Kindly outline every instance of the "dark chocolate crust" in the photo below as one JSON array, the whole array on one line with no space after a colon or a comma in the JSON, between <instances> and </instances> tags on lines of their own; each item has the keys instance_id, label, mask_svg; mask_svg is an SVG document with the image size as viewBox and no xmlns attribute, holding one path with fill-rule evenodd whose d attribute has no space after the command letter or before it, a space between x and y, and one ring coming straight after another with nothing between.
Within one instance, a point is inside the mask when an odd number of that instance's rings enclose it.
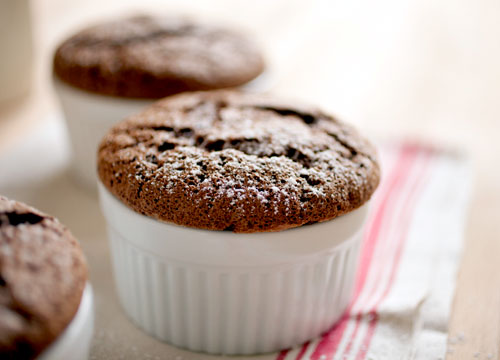
<instances>
[{"instance_id":1,"label":"dark chocolate crust","mask_svg":"<svg viewBox=\"0 0 500 360\"><path fill-rule=\"evenodd\" d=\"M280 101L261 95L244 94L230 91L216 91L184 94L161 100L142 112L113 127L101 143L98 156L98 170L101 181L110 192L135 211L163 221L196 228L240 232L276 231L331 219L354 210L369 200L379 183L379 167L373 147L351 127L313 107Z\"/></svg>"},{"instance_id":2,"label":"dark chocolate crust","mask_svg":"<svg viewBox=\"0 0 500 360\"><path fill-rule=\"evenodd\" d=\"M33 359L57 338L71 321L77 312L87 279L87 269L83 254L76 240L66 228L54 218L46 215L24 204L0 196L0 359Z\"/></svg>"},{"instance_id":3,"label":"dark chocolate crust","mask_svg":"<svg viewBox=\"0 0 500 360\"><path fill-rule=\"evenodd\" d=\"M255 78L263 71L264 63L260 53L254 44L242 35L233 31L196 23L180 18L137 16L100 24L83 30L62 43L56 51L53 63L54 72L58 78L71 85L95 93L124 97L139 98L159 98L187 91L208 90L239 86Z\"/></svg>"}]
</instances>

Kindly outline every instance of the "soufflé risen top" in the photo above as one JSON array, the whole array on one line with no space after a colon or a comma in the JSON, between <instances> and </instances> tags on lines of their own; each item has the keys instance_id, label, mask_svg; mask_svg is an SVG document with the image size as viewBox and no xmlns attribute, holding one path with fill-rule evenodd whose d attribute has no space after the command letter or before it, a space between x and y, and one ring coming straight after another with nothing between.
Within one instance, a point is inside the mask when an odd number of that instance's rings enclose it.
<instances>
[{"instance_id":1,"label":"souffl\u00e9 risen top","mask_svg":"<svg viewBox=\"0 0 500 360\"><path fill-rule=\"evenodd\" d=\"M196 228L214 230L227 230L244 233L281 230L328 220L347 213L359 207L369 200L378 185L380 172L374 148L350 126L313 107L286 102L262 96L226 91L215 91L183 94L161 100L140 113L113 127L101 142L98 155L98 170L101 181L108 190L136 212L167 222Z\"/></svg>"},{"instance_id":2,"label":"souffl\u00e9 risen top","mask_svg":"<svg viewBox=\"0 0 500 360\"><path fill-rule=\"evenodd\" d=\"M33 359L56 339L70 323L78 310L87 279L87 268L83 253L79 245L68 229L57 220L26 205L0 196L0 359Z\"/></svg>"},{"instance_id":3,"label":"souffl\u00e9 risen top","mask_svg":"<svg viewBox=\"0 0 500 360\"><path fill-rule=\"evenodd\" d=\"M55 53L53 66L55 75L66 83L81 89L100 94L134 98L158 98L186 91L207 90L238 86L247 82L258 76L263 71L264 62L258 49L249 39L234 31L175 17L135 16L102 23L83 30L69 38L60 45Z\"/></svg>"}]
</instances>

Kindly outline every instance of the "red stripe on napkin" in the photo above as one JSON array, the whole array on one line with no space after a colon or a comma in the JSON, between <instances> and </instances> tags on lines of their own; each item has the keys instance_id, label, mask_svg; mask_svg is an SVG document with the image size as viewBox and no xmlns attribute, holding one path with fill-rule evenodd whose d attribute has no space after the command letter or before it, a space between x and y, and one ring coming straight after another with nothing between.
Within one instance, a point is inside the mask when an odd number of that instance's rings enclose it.
<instances>
[{"instance_id":1,"label":"red stripe on napkin","mask_svg":"<svg viewBox=\"0 0 500 360\"><path fill-rule=\"evenodd\" d=\"M379 239L380 231L385 219L390 218L389 198L393 195L393 191L402 182L406 180L415 160L415 147L406 145L399 150L398 158L392 170L385 179L379 190L372 209L372 216L368 224L363 247L360 259L360 266L357 283L355 290L354 299L346 313L342 318L330 331L325 334L311 356L311 360L323 360L322 356L330 356L334 354L344 334L349 321L349 314L357 298L365 286L368 273L372 260L373 253Z\"/></svg>"},{"instance_id":2,"label":"red stripe on napkin","mask_svg":"<svg viewBox=\"0 0 500 360\"><path fill-rule=\"evenodd\" d=\"M399 235L396 252L389 277L389 281L384 291L373 307L369 312L371 316L367 332L355 360L362 360L365 358L378 323L379 318L378 309L383 301L389 293L394 281L401 258L405 242L408 236L410 224L411 216L414 212L419 196L429 174L428 172L431 158L431 154L430 151L425 151L423 161L424 163L420 175L414 183L408 194L408 202L404 212L400 217L402 230Z\"/></svg>"},{"instance_id":3,"label":"red stripe on napkin","mask_svg":"<svg viewBox=\"0 0 500 360\"><path fill-rule=\"evenodd\" d=\"M355 318L354 329L343 354L347 354L352 350L353 344L356 340L363 317L363 312L356 314L351 313L353 306L366 285L368 273L372 270L372 258L376 247L381 246L380 242L388 239L380 239L381 230L395 215L401 219L401 229L397 234L397 247L392 257L383 260L388 262L383 266L390 266L390 272L388 282L379 299L376 299L375 306L368 312L370 316L367 330L356 358L358 360L363 360L375 332L378 321L377 309L388 294L394 281L397 271L407 235L411 217L414 211L415 202L425 182L425 176L421 173L415 178L411 178L412 170L415 170L417 165L422 166L421 172L426 172L424 168L429 166L432 152L427 149L411 143L406 143L396 150L398 152L394 166L383 179L380 187L373 201L372 214L369 220L360 259L360 266L356 285L353 300L346 313L333 328L323 335L310 357L313 360L321 360L332 357L336 352L344 336L348 325ZM403 213L396 213L396 207L390 202L391 196L404 196L408 198L409 202ZM297 355L296 360L302 359L311 343L308 342L302 346ZM278 356L278 360L283 360L289 354L289 350L284 350ZM382 276L383 268L378 268L376 279ZM366 300L375 300L368 297Z\"/></svg>"}]
</instances>

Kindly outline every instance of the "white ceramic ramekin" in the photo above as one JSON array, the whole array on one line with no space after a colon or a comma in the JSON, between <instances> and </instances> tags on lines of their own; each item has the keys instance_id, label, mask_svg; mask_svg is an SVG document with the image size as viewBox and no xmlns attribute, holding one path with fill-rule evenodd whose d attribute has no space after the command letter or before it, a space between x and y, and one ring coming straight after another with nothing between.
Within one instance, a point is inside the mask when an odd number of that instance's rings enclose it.
<instances>
[{"instance_id":1,"label":"white ceramic ramekin","mask_svg":"<svg viewBox=\"0 0 500 360\"><path fill-rule=\"evenodd\" d=\"M333 325L346 309L352 295L363 226L367 211L367 205L334 220L279 232L244 234L188 228L162 222L135 212L126 206L109 192L103 185L99 184L100 203L107 222L116 284L122 305L133 322L158 339L189 350L218 354L253 354L269 352L297 345L319 335Z\"/></svg>"},{"instance_id":2,"label":"white ceramic ramekin","mask_svg":"<svg viewBox=\"0 0 500 360\"><path fill-rule=\"evenodd\" d=\"M140 111L144 107L153 103L155 99L132 99L108 96L91 93L66 84L54 76L53 78L54 88L60 101L67 126L73 155L71 164L74 176L78 182L94 190L97 184L96 169L96 156L99 143L110 127L128 116Z\"/></svg>"},{"instance_id":3,"label":"white ceramic ramekin","mask_svg":"<svg viewBox=\"0 0 500 360\"><path fill-rule=\"evenodd\" d=\"M90 284L87 284L82 296L79 308L75 316L69 325L63 332L37 359L42 360L65 360L69 359L76 360L88 360L94 326L94 314L93 293Z\"/></svg>"}]
</instances>

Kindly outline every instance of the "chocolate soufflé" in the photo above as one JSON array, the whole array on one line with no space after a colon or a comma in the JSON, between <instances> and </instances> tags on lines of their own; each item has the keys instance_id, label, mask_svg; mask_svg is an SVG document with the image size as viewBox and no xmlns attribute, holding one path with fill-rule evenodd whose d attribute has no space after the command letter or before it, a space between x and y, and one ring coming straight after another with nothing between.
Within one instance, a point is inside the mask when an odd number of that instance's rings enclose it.
<instances>
[{"instance_id":1,"label":"chocolate souffl\u00e9","mask_svg":"<svg viewBox=\"0 0 500 360\"><path fill-rule=\"evenodd\" d=\"M83 30L63 42L56 51L53 62L54 75L65 83L93 93L130 98L159 98L186 91L209 90L240 86L257 77L264 70L264 61L256 45L245 36L233 30L196 22L184 18L161 16L156 17L141 15L101 23Z\"/></svg>"},{"instance_id":2,"label":"chocolate souffl\u00e9","mask_svg":"<svg viewBox=\"0 0 500 360\"><path fill-rule=\"evenodd\" d=\"M98 170L101 181L110 192L135 211L162 221L200 229L225 230L242 233L277 231L332 219L358 208L370 199L379 182L380 172L374 148L350 126L313 107L273 99L266 96L245 94L231 91L216 91L183 94L159 101L142 112L113 127L101 143L98 155Z\"/></svg>"},{"instance_id":3,"label":"chocolate souffl\u00e9","mask_svg":"<svg viewBox=\"0 0 500 360\"><path fill-rule=\"evenodd\" d=\"M24 204L0 196L0 359L34 359L63 332L77 312L87 280L87 269L85 260L79 244L66 227L53 217L44 214Z\"/></svg>"}]
</instances>

